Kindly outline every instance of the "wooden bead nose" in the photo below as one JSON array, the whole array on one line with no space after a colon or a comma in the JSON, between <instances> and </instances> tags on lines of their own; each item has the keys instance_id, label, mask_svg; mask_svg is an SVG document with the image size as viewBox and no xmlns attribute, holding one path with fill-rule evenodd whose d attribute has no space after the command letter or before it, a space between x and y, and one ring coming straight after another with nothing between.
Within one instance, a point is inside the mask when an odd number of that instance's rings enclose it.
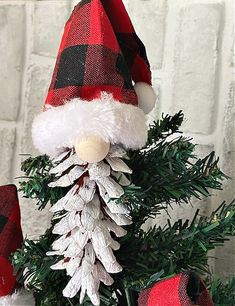
<instances>
[{"instance_id":1,"label":"wooden bead nose","mask_svg":"<svg viewBox=\"0 0 235 306\"><path fill-rule=\"evenodd\" d=\"M76 152L80 159L84 161L89 163L93 163L101 161L106 157L110 149L110 144L105 141L100 137L91 135L83 138L77 141L74 146Z\"/></svg>"}]
</instances>

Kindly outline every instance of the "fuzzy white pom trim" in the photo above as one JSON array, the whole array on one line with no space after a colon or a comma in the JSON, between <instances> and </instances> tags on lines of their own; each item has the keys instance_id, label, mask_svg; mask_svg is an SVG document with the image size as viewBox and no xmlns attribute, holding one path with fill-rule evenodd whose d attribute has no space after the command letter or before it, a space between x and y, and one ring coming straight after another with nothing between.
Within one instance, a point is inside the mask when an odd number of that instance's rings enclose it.
<instances>
[{"instance_id":1,"label":"fuzzy white pom trim","mask_svg":"<svg viewBox=\"0 0 235 306\"><path fill-rule=\"evenodd\" d=\"M85 101L78 98L68 101L65 105L57 107L53 107L38 115L34 120L32 128L32 136L35 147L42 153L46 154L53 157L65 148L72 148L77 140L90 135L98 136L102 138L106 141L112 144L121 144L126 148L137 149L141 148L145 145L147 138L147 131L146 118L144 112L139 108L135 106L121 103L115 100L111 94L103 92L100 98L90 101Z\"/></svg>"},{"instance_id":2,"label":"fuzzy white pom trim","mask_svg":"<svg viewBox=\"0 0 235 306\"><path fill-rule=\"evenodd\" d=\"M14 294L2 297L0 297L0 306L33 306L35 305L35 301L33 295L27 291L25 290L21 290L14 293Z\"/></svg>"},{"instance_id":3,"label":"fuzzy white pom trim","mask_svg":"<svg viewBox=\"0 0 235 306\"><path fill-rule=\"evenodd\" d=\"M149 114L153 109L155 106L157 98L157 96L152 86L146 83L142 82L137 82L134 86L134 88L138 98L138 103L139 107L143 110L145 114Z\"/></svg>"}]
</instances>

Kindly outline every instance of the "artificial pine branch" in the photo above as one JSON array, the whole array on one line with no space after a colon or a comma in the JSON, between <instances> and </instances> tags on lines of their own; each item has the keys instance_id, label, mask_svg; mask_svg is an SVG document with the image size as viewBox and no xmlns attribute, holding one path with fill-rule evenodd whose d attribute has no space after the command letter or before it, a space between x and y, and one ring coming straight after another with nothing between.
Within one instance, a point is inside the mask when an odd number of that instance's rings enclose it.
<instances>
[{"instance_id":1,"label":"artificial pine branch","mask_svg":"<svg viewBox=\"0 0 235 306\"><path fill-rule=\"evenodd\" d=\"M226 281L225 282L221 280L216 278L217 279L212 280L210 287L210 292L215 305L216 306L222 306L235 305L235 277L228 277Z\"/></svg>"},{"instance_id":2,"label":"artificial pine branch","mask_svg":"<svg viewBox=\"0 0 235 306\"><path fill-rule=\"evenodd\" d=\"M192 197L200 198L204 196L208 197L210 194L209 189L213 189L222 190L222 180L226 177L218 167L218 159L214 158L216 153L212 152L204 158L200 159L195 156L195 145L188 139L181 137L169 142L164 140L156 144L147 150L142 150L134 153L129 161L129 165L133 170L132 180L134 187L131 186L126 188L126 192L121 200L130 204L133 210L132 216L133 218L133 226L137 227L141 227L144 222L149 218L154 217L162 211L167 205L189 203Z\"/></svg>"},{"instance_id":3,"label":"artificial pine branch","mask_svg":"<svg viewBox=\"0 0 235 306\"><path fill-rule=\"evenodd\" d=\"M166 138L171 135L176 133L180 133L179 129L183 122L184 118L184 114L180 111L173 116L167 115L162 115L161 119L156 121L151 125L150 125L148 133L148 140L146 146L148 147L154 144L158 141Z\"/></svg>"},{"instance_id":4,"label":"artificial pine branch","mask_svg":"<svg viewBox=\"0 0 235 306\"><path fill-rule=\"evenodd\" d=\"M122 246L118 255L120 262L124 266L124 270L122 274L117 276L125 279L129 279L129 283L131 287L138 290L149 284L149 280L156 271L164 270L163 277L186 270L193 270L201 274L210 274L207 262L208 258L208 252L216 247L221 245L231 237L235 235L235 200L228 205L224 203L208 217L204 216L199 216L199 211L197 211L192 222L188 220L184 222L180 219L173 224L169 221L165 227L153 227L146 233L141 230L136 235L134 240L131 231L121 241Z\"/></svg>"},{"instance_id":5,"label":"artificial pine branch","mask_svg":"<svg viewBox=\"0 0 235 306\"><path fill-rule=\"evenodd\" d=\"M25 198L36 200L36 204L39 210L43 210L49 202L52 206L54 204L68 192L68 188L50 188L48 185L55 179L55 175L51 175L49 172L53 166L52 162L47 155L41 155L43 156L38 156L34 158L30 157L23 162L21 166L21 170L25 173L24 181L20 181L20 190Z\"/></svg>"}]
</instances>

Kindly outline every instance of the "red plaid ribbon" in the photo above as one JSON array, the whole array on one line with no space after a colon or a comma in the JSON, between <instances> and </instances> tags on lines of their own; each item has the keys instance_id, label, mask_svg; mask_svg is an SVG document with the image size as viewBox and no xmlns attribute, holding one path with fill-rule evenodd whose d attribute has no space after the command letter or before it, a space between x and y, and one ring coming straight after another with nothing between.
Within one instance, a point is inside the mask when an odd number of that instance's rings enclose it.
<instances>
[{"instance_id":1,"label":"red plaid ribbon","mask_svg":"<svg viewBox=\"0 0 235 306\"><path fill-rule=\"evenodd\" d=\"M13 274L13 268L9 260L11 253L20 248L23 240L22 232L20 222L20 211L16 187L13 185L6 186L1 186L0 189L0 296L10 295L14 290L16 283L16 278Z\"/></svg>"},{"instance_id":2,"label":"red plaid ribbon","mask_svg":"<svg viewBox=\"0 0 235 306\"><path fill-rule=\"evenodd\" d=\"M132 84L132 79L136 82L140 81L151 84L151 74L145 48L143 44L136 34L133 26L121 0L82 0L75 8L71 16L66 24L55 67L48 95L45 104L44 110L49 106L61 106L67 101L79 97L89 101L99 97L102 91L112 93L115 99L123 103L137 105L137 97Z\"/></svg>"},{"instance_id":3,"label":"red plaid ribbon","mask_svg":"<svg viewBox=\"0 0 235 306\"><path fill-rule=\"evenodd\" d=\"M202 280L199 279L195 274L191 273L182 273L169 279L164 280L159 282L155 284L152 288L144 290L140 295L139 300L139 306L213 306L213 303L207 290Z\"/></svg>"}]
</instances>

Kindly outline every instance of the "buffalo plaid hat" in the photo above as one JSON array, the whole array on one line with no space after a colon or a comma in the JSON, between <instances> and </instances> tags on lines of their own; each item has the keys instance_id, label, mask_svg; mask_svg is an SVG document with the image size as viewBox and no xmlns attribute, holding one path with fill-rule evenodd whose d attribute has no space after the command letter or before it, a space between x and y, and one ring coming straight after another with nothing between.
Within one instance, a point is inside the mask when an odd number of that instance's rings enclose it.
<instances>
[{"instance_id":1,"label":"buffalo plaid hat","mask_svg":"<svg viewBox=\"0 0 235 306\"><path fill-rule=\"evenodd\" d=\"M180 274L168 279L166 279L155 284L152 288L143 290L139 297L138 305L141 306L205 306L212 306L214 305L206 288L202 280L198 276L193 273L182 273Z\"/></svg>"},{"instance_id":2,"label":"buffalo plaid hat","mask_svg":"<svg viewBox=\"0 0 235 306\"><path fill-rule=\"evenodd\" d=\"M96 135L113 144L121 143L124 147L136 149L143 147L147 138L147 129L144 112L138 106L139 100L145 90L155 99L151 83L151 72L144 45L136 34L133 26L121 0L82 0L75 8L71 16L66 24L47 98L44 107L44 111L35 118L33 125L32 134L35 145L41 152L53 156L57 155L63 148L72 147L77 139L91 135Z\"/></svg>"},{"instance_id":3,"label":"buffalo plaid hat","mask_svg":"<svg viewBox=\"0 0 235 306\"><path fill-rule=\"evenodd\" d=\"M14 291L16 284L16 276L13 275L13 268L9 260L9 256L15 251L20 248L23 240L22 232L20 222L20 211L16 187L13 185L9 185L7 186L1 186L0 189L0 297L2 297L10 294Z\"/></svg>"}]
</instances>

